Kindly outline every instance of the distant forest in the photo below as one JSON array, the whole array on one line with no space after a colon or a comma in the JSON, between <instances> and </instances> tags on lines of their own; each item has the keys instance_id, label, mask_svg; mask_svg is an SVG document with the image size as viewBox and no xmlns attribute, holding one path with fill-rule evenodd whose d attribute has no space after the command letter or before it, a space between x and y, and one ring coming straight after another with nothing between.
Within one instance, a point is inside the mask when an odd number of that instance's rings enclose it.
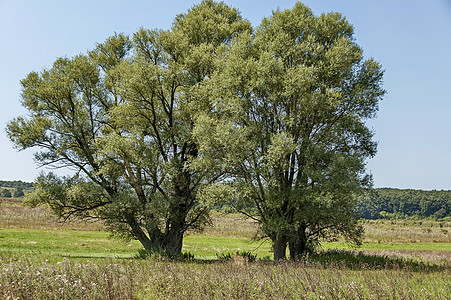
<instances>
[{"instance_id":1,"label":"distant forest","mask_svg":"<svg viewBox=\"0 0 451 300\"><path fill-rule=\"evenodd\" d=\"M356 212L364 219L382 219L405 218L427 218L442 219L450 216L451 212L451 191L437 190L430 191L403 189L398 189L384 188L382 189L376 189L369 191L361 197L356 208Z\"/></svg>"},{"instance_id":2,"label":"distant forest","mask_svg":"<svg viewBox=\"0 0 451 300\"><path fill-rule=\"evenodd\" d=\"M427 218L442 219L451 216L451 191L446 190L436 191L429 191L406 189L380 188L382 189L374 189L367 192L360 198L356 207L355 212L365 219L382 219L405 218ZM24 196L24 193L34 190L34 184L21 181L0 181L0 197L15 197L20 198Z\"/></svg>"},{"instance_id":3,"label":"distant forest","mask_svg":"<svg viewBox=\"0 0 451 300\"><path fill-rule=\"evenodd\" d=\"M1 181L0 179L0 187L7 188L15 188L25 190L29 190L34 188L34 187L33 183L31 183L20 181Z\"/></svg>"},{"instance_id":4,"label":"distant forest","mask_svg":"<svg viewBox=\"0 0 451 300\"><path fill-rule=\"evenodd\" d=\"M19 198L24 197L25 192L26 192L30 191L34 189L34 187L33 183L31 183L20 181L1 181L0 179L0 197L7 198L12 198L10 197Z\"/></svg>"}]
</instances>

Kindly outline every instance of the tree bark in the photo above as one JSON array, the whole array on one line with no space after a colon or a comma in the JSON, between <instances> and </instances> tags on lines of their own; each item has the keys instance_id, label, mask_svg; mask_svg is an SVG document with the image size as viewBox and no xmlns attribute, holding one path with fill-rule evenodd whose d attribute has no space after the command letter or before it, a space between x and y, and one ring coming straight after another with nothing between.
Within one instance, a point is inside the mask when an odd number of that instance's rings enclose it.
<instances>
[{"instance_id":1,"label":"tree bark","mask_svg":"<svg viewBox=\"0 0 451 300\"><path fill-rule=\"evenodd\" d=\"M281 260L285 260L286 258L287 239L285 236L281 236L277 235L273 238L272 237L273 245L274 261L276 262Z\"/></svg>"},{"instance_id":2,"label":"tree bark","mask_svg":"<svg viewBox=\"0 0 451 300\"><path fill-rule=\"evenodd\" d=\"M297 234L295 237L290 240L289 245L290 256L290 260L297 260L301 258L305 253L307 249L306 246L307 245L306 228L305 226L300 226L298 229Z\"/></svg>"},{"instance_id":3,"label":"tree bark","mask_svg":"<svg viewBox=\"0 0 451 300\"><path fill-rule=\"evenodd\" d=\"M154 248L155 246L154 241L151 240L142 229L139 225L134 218L129 216L128 218L127 216L127 222L131 229L133 234L143 246L145 250L150 250Z\"/></svg>"},{"instance_id":4,"label":"tree bark","mask_svg":"<svg viewBox=\"0 0 451 300\"><path fill-rule=\"evenodd\" d=\"M183 239L187 224L187 216L194 203L194 198L191 188L190 190L191 180L191 175L188 171L184 170L182 165L179 175L174 178L174 194L177 200L170 209L171 213L171 216L168 221L167 231L165 237L165 242L164 249L172 253L179 254L182 252Z\"/></svg>"},{"instance_id":5,"label":"tree bark","mask_svg":"<svg viewBox=\"0 0 451 300\"><path fill-rule=\"evenodd\" d=\"M183 240L184 234L183 226L182 225L173 223L165 238L165 250L171 253L178 254L180 254L182 251Z\"/></svg>"}]
</instances>

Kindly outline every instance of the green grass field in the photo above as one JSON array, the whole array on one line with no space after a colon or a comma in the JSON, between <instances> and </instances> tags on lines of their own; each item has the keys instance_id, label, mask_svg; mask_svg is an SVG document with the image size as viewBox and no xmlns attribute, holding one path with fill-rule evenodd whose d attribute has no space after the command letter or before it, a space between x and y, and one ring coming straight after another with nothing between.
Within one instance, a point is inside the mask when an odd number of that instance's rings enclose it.
<instances>
[{"instance_id":1,"label":"green grass field","mask_svg":"<svg viewBox=\"0 0 451 300\"><path fill-rule=\"evenodd\" d=\"M0 228L0 252L25 253L36 253L66 257L125 257L130 258L136 256L137 252L141 247L137 241L127 241L111 238L108 232L99 231L30 229L26 228ZM196 258L205 259L215 259L217 254L221 253L241 251L250 251L260 258L271 256L270 241L256 241L243 237L231 237L197 234L188 234L184 240L183 251L192 253ZM449 251L451 256L451 243L432 243L426 242L404 243L364 243L361 247L357 248L344 242L324 242L322 245L324 250L332 249L355 250L404 250L427 251Z\"/></svg>"},{"instance_id":2,"label":"green grass field","mask_svg":"<svg viewBox=\"0 0 451 300\"><path fill-rule=\"evenodd\" d=\"M361 248L354 248L342 241L324 242L322 251L299 262L276 264L269 260L272 255L269 241L252 241L256 228L255 224L237 215L213 214L213 226L206 228L203 233L189 232L184 239L183 251L192 253L196 259L189 261L169 261L162 258L142 259L136 258L141 247L138 242L118 240L110 237L101 224L80 222L60 223L50 215L46 209L23 207L16 200L0 204L0 299L450 299L451 281L451 230L449 222L419 221L364 221L366 232ZM260 259L252 263L240 256L235 256L226 261L217 259L217 255L249 250Z\"/></svg>"}]
</instances>

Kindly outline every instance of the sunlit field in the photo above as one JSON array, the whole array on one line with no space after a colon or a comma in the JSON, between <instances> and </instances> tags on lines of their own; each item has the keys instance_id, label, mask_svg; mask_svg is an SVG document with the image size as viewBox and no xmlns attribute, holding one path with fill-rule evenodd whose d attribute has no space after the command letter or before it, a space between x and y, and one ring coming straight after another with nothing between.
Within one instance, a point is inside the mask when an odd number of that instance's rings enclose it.
<instances>
[{"instance_id":1,"label":"sunlit field","mask_svg":"<svg viewBox=\"0 0 451 300\"><path fill-rule=\"evenodd\" d=\"M31 208L22 206L20 200L3 199L0 208L0 299L230 299L449 299L451 287L451 223L426 220L380 220L363 222L366 231L362 248L353 248L342 241L326 242L316 255L311 255L302 261L274 264L269 241L255 240L256 224L235 214L229 215L216 212L212 214L212 225L201 232L189 232L184 240L183 251L191 254L191 259L182 261L159 257L143 259L139 257L140 244L135 241L125 241L111 238L101 224L80 222L61 223L44 208Z\"/></svg>"}]
</instances>

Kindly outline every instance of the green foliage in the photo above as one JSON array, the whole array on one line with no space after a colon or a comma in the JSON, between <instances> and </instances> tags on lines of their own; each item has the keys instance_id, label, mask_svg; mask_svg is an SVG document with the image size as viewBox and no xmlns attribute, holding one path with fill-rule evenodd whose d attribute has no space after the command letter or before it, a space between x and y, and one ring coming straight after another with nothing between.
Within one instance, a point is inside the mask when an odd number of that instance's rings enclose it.
<instances>
[{"instance_id":1,"label":"green foliage","mask_svg":"<svg viewBox=\"0 0 451 300\"><path fill-rule=\"evenodd\" d=\"M0 187L5 187L18 189L25 190L31 190L34 188L34 184L32 183L25 182L18 180L20 181L0 181Z\"/></svg>"},{"instance_id":2,"label":"green foliage","mask_svg":"<svg viewBox=\"0 0 451 300\"><path fill-rule=\"evenodd\" d=\"M31 183L24 182L20 181L0 181L0 188L3 188L0 193L1 198L2 197L8 197L20 198L24 197L24 190L28 191L32 191L34 189L34 185Z\"/></svg>"},{"instance_id":3,"label":"green foliage","mask_svg":"<svg viewBox=\"0 0 451 300\"><path fill-rule=\"evenodd\" d=\"M13 197L16 198L20 198L24 197L25 194L24 193L22 189L18 188L17 188L15 189L14 189L13 193Z\"/></svg>"},{"instance_id":4,"label":"green foliage","mask_svg":"<svg viewBox=\"0 0 451 300\"><path fill-rule=\"evenodd\" d=\"M114 234L122 237L138 239L145 248L181 252L183 234L189 229L200 229L207 222L210 205L199 200L197 194L204 185L212 181L208 172L198 172L188 168L190 161L198 156L197 145L192 137L195 111L203 106L191 94L191 89L208 78L215 68L214 62L224 44L229 43L233 36L250 29L250 23L242 19L239 12L222 3L204 1L177 17L173 27L167 31L141 29L131 37L121 34L114 35L88 53L71 58L58 58L51 68L40 72L31 72L22 82L22 103L29 113L27 117L18 117L8 123L7 134L19 150L36 147L41 151L35 154L36 161L41 165L70 168L77 172L72 178L59 178L52 174L43 174L37 179L38 189L26 200L32 204L46 203L64 220L72 217L102 219Z\"/></svg>"},{"instance_id":5,"label":"green foliage","mask_svg":"<svg viewBox=\"0 0 451 300\"><path fill-rule=\"evenodd\" d=\"M414 218L427 218L442 219L450 216L451 212L451 191L430 191L414 190L392 189L377 189L369 191L361 196L355 210L356 213L361 215L364 219L391 219Z\"/></svg>"},{"instance_id":6,"label":"green foliage","mask_svg":"<svg viewBox=\"0 0 451 300\"><path fill-rule=\"evenodd\" d=\"M12 196L12 195L9 189L2 189L0 192L0 197L11 198Z\"/></svg>"},{"instance_id":7,"label":"green foliage","mask_svg":"<svg viewBox=\"0 0 451 300\"><path fill-rule=\"evenodd\" d=\"M230 261L234 259L234 257L239 257L243 258L246 262L253 262L256 260L257 256L258 255L254 254L250 251L238 251L235 253L229 252L221 253L217 253L216 255L219 261Z\"/></svg>"},{"instance_id":8,"label":"green foliage","mask_svg":"<svg viewBox=\"0 0 451 300\"><path fill-rule=\"evenodd\" d=\"M39 165L70 168L76 171L75 176L64 178L44 173L38 178L35 192L27 196L27 202L33 205L45 203L61 218L101 219L115 235L139 240L146 250L180 253L185 232L190 229L199 230L209 221L208 212L213 207L226 204L259 222L260 236L272 239L276 259L285 258L286 246L290 248L291 258L297 258L321 240L341 235L358 244L362 231L352 210L361 188L369 185L370 179L365 173L365 161L377 153L372 131L366 127L366 121L376 115L379 101L385 93L381 86L383 72L378 62L363 58L363 52L353 39L353 28L343 16L335 12L317 16L305 5L297 3L292 10L276 11L254 30L235 8L210 0L206 0L177 16L170 30L140 30L131 36L116 34L87 53L70 58L58 58L51 67L40 72L31 72L22 82L22 104L28 111L27 117L17 117L7 124L7 134L18 149L38 148L35 158Z\"/></svg>"},{"instance_id":9,"label":"green foliage","mask_svg":"<svg viewBox=\"0 0 451 300\"><path fill-rule=\"evenodd\" d=\"M293 258L301 255L320 239L342 235L358 244L362 231L353 212L358 193L370 183L370 177L364 174L365 160L375 155L376 147L371 130L365 124L366 120L375 117L379 102L385 93L381 86L383 73L380 64L372 59L363 59L363 51L354 41L353 28L344 17L336 13L314 16L312 10L298 2L292 10L274 11L272 16L263 20L254 33L246 32L235 38L217 62L218 66L209 80L195 91L199 97L203 97L210 109L199 113L194 133L199 142L200 160L193 162L192 167L198 170L211 170L228 174L228 178L209 192L216 194L218 189L230 196L228 204L259 222L262 235L272 239L276 258L285 258L285 250L288 244Z\"/></svg>"},{"instance_id":10,"label":"green foliage","mask_svg":"<svg viewBox=\"0 0 451 300\"><path fill-rule=\"evenodd\" d=\"M217 253L216 255L218 259L218 260L223 261L229 261L233 259L234 254L230 252L227 252L223 253Z\"/></svg>"},{"instance_id":11,"label":"green foliage","mask_svg":"<svg viewBox=\"0 0 451 300\"><path fill-rule=\"evenodd\" d=\"M67 177L59 177L52 173L47 174L41 174L36 180L36 188L34 192L26 195L25 199L25 203L33 207L44 203L48 205L57 216L65 220L75 217L88 219L98 217L102 215L103 209L107 204L111 205L113 202L110 196L98 185L79 176Z\"/></svg>"},{"instance_id":12,"label":"green foliage","mask_svg":"<svg viewBox=\"0 0 451 300\"><path fill-rule=\"evenodd\" d=\"M171 252L167 250L154 250L138 249L138 253L135 257L135 258L144 259L149 259L168 260L185 261L192 260L194 259L194 255L189 252L180 252L182 253Z\"/></svg>"}]
</instances>

